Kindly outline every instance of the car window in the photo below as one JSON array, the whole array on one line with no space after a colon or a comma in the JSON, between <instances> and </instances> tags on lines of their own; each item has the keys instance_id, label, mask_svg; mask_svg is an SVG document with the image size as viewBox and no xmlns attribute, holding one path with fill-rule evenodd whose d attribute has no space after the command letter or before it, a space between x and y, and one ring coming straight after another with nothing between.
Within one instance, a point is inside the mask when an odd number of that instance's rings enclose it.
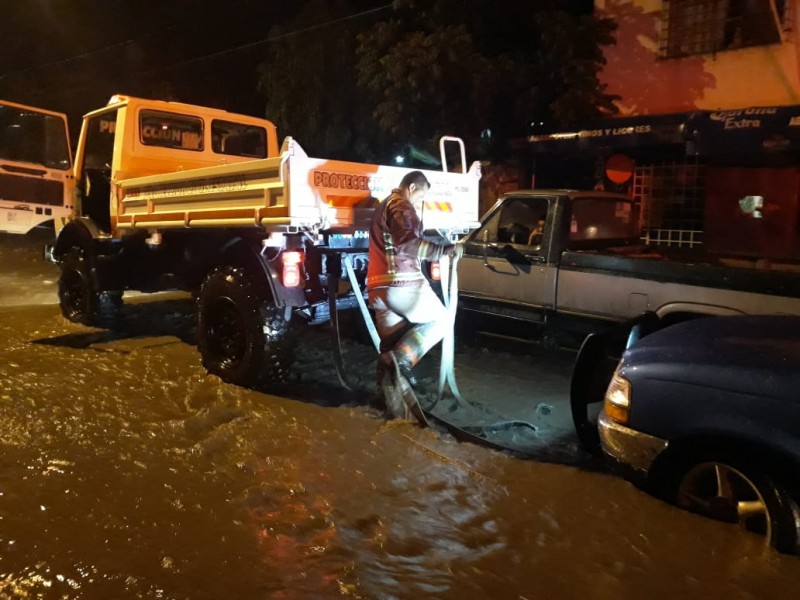
<instances>
[{"instance_id":1,"label":"car window","mask_svg":"<svg viewBox=\"0 0 800 600\"><path fill-rule=\"evenodd\" d=\"M261 127L215 119L212 122L212 149L214 153L256 158L263 158L267 157L266 130Z\"/></svg>"},{"instance_id":2,"label":"car window","mask_svg":"<svg viewBox=\"0 0 800 600\"><path fill-rule=\"evenodd\" d=\"M139 115L140 125L140 140L143 145L157 146L175 149L197 151L203 151L203 122L200 118L161 111L149 110L142 110Z\"/></svg>"},{"instance_id":3,"label":"car window","mask_svg":"<svg viewBox=\"0 0 800 600\"><path fill-rule=\"evenodd\" d=\"M541 246L543 231L547 215L548 203L547 198L509 198L502 207L498 216L498 222L496 234L498 243L503 243L526 246L537 249Z\"/></svg>"},{"instance_id":4,"label":"car window","mask_svg":"<svg viewBox=\"0 0 800 600\"><path fill-rule=\"evenodd\" d=\"M66 170L72 165L67 142L67 135L64 121L59 117L38 112L32 109L4 105L0 105L0 158L15 161L41 165L53 169Z\"/></svg>"},{"instance_id":5,"label":"car window","mask_svg":"<svg viewBox=\"0 0 800 600\"><path fill-rule=\"evenodd\" d=\"M582 198L574 201L572 207L572 215L569 238L570 242L574 242L637 238L639 232L638 214L632 200L610 200L603 198Z\"/></svg>"}]
</instances>

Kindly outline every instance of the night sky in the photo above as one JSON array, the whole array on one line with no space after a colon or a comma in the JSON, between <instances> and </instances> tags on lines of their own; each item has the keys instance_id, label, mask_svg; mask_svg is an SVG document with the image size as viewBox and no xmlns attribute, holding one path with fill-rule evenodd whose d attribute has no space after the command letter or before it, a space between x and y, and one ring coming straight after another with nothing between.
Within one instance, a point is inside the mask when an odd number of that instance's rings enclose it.
<instances>
[{"instance_id":1,"label":"night sky","mask_svg":"<svg viewBox=\"0 0 800 600\"><path fill-rule=\"evenodd\" d=\"M245 113L263 116L264 99L257 91L257 67L264 59L266 46L278 33L274 27L286 22L302 2L281 0L0 0L0 39L4 40L0 58L0 98L68 113L72 129L76 129L82 114L105 104L113 93L119 93L202 104ZM382 6L388 18L390 0L352 0L356 11L371 11ZM573 10L591 11L592 0L561 0Z\"/></svg>"},{"instance_id":2,"label":"night sky","mask_svg":"<svg viewBox=\"0 0 800 600\"><path fill-rule=\"evenodd\" d=\"M72 120L87 111L103 105L113 93L124 93L206 104L257 114L263 111L263 102L254 91L257 79L256 67L263 59L264 49L274 24L284 20L292 3L272 0L256 2L239 0L0 0L4 17L0 22L0 39L4 39L0 62L0 97L69 113Z\"/></svg>"}]
</instances>

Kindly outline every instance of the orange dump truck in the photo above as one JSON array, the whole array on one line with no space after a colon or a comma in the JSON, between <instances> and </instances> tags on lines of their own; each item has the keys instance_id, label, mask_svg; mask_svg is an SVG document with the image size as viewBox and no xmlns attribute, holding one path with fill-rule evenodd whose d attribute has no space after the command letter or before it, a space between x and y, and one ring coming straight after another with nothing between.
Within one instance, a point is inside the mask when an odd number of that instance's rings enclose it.
<instances>
[{"instance_id":1,"label":"orange dump truck","mask_svg":"<svg viewBox=\"0 0 800 600\"><path fill-rule=\"evenodd\" d=\"M198 343L205 367L227 381L243 385L266 384L283 378L291 358L286 350L293 318L316 324L326 322L337 309L356 307L363 299L368 253L368 228L373 206L395 188L409 168L311 158L289 137L279 146L275 125L266 120L185 104L114 96L109 105L85 115L75 156L76 208L74 216L60 232L49 254L61 267L58 289L62 313L71 321L98 325L114 319L126 290L152 292L173 289L192 291L198 298ZM425 229L452 240L478 226L479 164L467 168L462 142L456 138L442 139L443 171L424 171L432 185L422 214ZM445 142L460 150L461 163L456 173L446 171Z\"/></svg>"}]
</instances>

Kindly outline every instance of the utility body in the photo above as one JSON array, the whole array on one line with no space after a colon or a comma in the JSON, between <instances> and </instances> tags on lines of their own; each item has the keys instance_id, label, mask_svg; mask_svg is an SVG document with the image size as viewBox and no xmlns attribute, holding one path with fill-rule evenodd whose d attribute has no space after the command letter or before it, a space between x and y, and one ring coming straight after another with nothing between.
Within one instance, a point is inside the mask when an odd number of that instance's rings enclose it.
<instances>
[{"instance_id":1,"label":"utility body","mask_svg":"<svg viewBox=\"0 0 800 600\"><path fill-rule=\"evenodd\" d=\"M270 121L192 105L115 96L107 106L85 115L75 157L76 207L74 217L61 231L49 254L60 264L59 295L62 313L72 321L101 326L114 318L124 291L188 290L196 295L198 310L198 344L206 369L227 381L244 385L267 385L284 377L291 358L291 322L296 319L313 324L327 323L339 308L355 308L363 299L368 257L368 229L375 204L390 194L410 168L310 158L296 141L288 137L279 145L275 126ZM467 169L463 144L456 137L442 140L443 171L424 171L432 185L421 216L425 229L453 241L478 225L479 163ZM460 149L460 172L447 172L445 142Z\"/></svg>"}]
</instances>

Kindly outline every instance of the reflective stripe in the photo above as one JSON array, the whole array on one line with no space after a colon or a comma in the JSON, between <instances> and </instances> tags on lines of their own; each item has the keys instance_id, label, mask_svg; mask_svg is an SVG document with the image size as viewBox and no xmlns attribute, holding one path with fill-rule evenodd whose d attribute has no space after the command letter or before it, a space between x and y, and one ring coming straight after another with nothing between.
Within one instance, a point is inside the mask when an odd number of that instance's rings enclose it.
<instances>
[{"instance_id":1,"label":"reflective stripe","mask_svg":"<svg viewBox=\"0 0 800 600\"><path fill-rule=\"evenodd\" d=\"M384 232L383 237L388 274L394 274L396 270L395 265L395 259L396 253L391 234L390 232Z\"/></svg>"},{"instance_id":2,"label":"reflective stripe","mask_svg":"<svg viewBox=\"0 0 800 600\"><path fill-rule=\"evenodd\" d=\"M425 201L424 206L425 210L429 210L443 212L453 212L453 208L452 203L448 202Z\"/></svg>"},{"instance_id":3,"label":"reflective stripe","mask_svg":"<svg viewBox=\"0 0 800 600\"><path fill-rule=\"evenodd\" d=\"M378 287L388 285L397 284L422 282L425 281L424 275L420 272L400 273L393 272L389 273L368 277L367 282L368 287Z\"/></svg>"}]
</instances>

